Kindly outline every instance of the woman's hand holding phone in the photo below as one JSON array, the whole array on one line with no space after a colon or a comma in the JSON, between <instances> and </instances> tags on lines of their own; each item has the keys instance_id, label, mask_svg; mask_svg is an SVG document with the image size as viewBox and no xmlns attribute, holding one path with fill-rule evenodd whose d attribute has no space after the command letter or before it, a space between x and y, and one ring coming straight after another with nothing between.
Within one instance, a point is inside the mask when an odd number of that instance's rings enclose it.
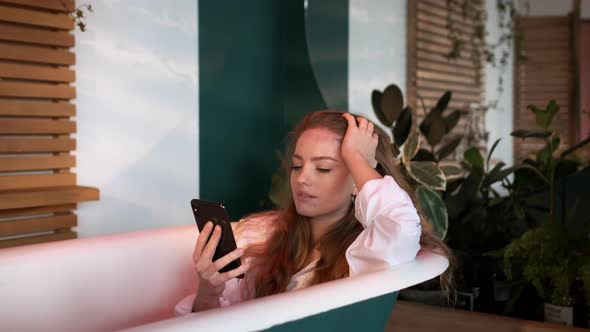
<instances>
[{"instance_id":1,"label":"woman's hand holding phone","mask_svg":"<svg viewBox=\"0 0 590 332\"><path fill-rule=\"evenodd\" d=\"M248 270L248 264L246 263L235 269L221 273L218 271L244 254L243 249L239 248L218 259L214 263L212 259L221 236L221 227L215 225L211 222L207 222L197 239L193 256L195 267L199 280L198 292L193 305L193 312L199 311L220 306L219 299L225 288L225 282L231 279L241 275Z\"/></svg>"}]
</instances>

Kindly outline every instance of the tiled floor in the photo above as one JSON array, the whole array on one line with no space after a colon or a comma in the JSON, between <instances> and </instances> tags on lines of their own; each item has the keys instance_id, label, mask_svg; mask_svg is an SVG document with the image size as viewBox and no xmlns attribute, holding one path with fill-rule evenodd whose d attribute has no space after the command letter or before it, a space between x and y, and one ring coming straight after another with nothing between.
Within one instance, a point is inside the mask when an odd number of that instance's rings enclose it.
<instances>
[{"instance_id":1,"label":"tiled floor","mask_svg":"<svg viewBox=\"0 0 590 332\"><path fill-rule=\"evenodd\" d=\"M522 320L506 317L488 314L449 309L403 301L398 301L395 305L392 315L386 329L389 332L413 332L434 331L471 332L475 331L480 332L557 332L590 331L589 329L571 328L558 325L532 321Z\"/></svg>"}]
</instances>

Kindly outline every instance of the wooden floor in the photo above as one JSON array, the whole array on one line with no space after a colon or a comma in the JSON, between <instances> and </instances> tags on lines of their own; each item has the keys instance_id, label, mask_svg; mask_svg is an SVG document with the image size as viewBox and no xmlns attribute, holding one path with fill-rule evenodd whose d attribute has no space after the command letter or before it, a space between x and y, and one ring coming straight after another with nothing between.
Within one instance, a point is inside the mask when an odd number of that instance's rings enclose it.
<instances>
[{"instance_id":1,"label":"wooden floor","mask_svg":"<svg viewBox=\"0 0 590 332\"><path fill-rule=\"evenodd\" d=\"M502 316L444 308L403 301L397 301L391 317L386 328L386 332L413 332L434 331L471 332L475 331L480 332L554 332L558 332L590 331L589 329L576 328L566 327L561 325L516 319Z\"/></svg>"}]
</instances>

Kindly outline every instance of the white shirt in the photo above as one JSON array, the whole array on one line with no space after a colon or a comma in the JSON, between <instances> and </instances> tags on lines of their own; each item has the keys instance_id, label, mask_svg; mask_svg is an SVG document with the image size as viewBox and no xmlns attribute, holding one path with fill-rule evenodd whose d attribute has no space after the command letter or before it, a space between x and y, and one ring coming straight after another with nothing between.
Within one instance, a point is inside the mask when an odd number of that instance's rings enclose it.
<instances>
[{"instance_id":1,"label":"white shirt","mask_svg":"<svg viewBox=\"0 0 590 332\"><path fill-rule=\"evenodd\" d=\"M349 276L380 270L388 269L413 260L416 256L420 248L419 242L421 233L420 219L414 206L408 194L389 175L383 178L371 180L364 184L355 201L355 217L363 224L364 229L347 249L346 258L349 265ZM244 219L232 225L238 247L245 247L254 243L264 243L272 230L272 216L265 218L255 217ZM224 291L220 299L221 307L248 300L250 298L242 298L244 292L240 291L240 287L246 287L245 283L241 283L241 279L234 278L226 282ZM287 287L287 292L305 287L313 275L313 270L318 260L314 260L300 271L293 275ZM196 294L191 294L180 301L175 308L176 315L184 315L191 312Z\"/></svg>"}]
</instances>

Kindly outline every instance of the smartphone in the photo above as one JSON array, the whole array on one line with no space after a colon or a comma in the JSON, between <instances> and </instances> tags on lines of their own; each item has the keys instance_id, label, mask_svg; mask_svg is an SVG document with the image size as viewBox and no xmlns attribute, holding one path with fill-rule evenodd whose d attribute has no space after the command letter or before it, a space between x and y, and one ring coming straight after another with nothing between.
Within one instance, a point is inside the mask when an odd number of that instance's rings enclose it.
<instances>
[{"instance_id":1,"label":"smartphone","mask_svg":"<svg viewBox=\"0 0 590 332\"><path fill-rule=\"evenodd\" d=\"M227 211L222 203L213 202L196 199L191 199L191 206L199 231L202 232L207 222L211 221L214 225L220 225L222 233L221 237L217 246L213 258L213 262L238 248L237 247L233 232L229 221L229 217ZM235 269L241 266L241 259L237 258L224 267L218 272L222 273ZM236 278L244 278L243 274Z\"/></svg>"}]
</instances>

